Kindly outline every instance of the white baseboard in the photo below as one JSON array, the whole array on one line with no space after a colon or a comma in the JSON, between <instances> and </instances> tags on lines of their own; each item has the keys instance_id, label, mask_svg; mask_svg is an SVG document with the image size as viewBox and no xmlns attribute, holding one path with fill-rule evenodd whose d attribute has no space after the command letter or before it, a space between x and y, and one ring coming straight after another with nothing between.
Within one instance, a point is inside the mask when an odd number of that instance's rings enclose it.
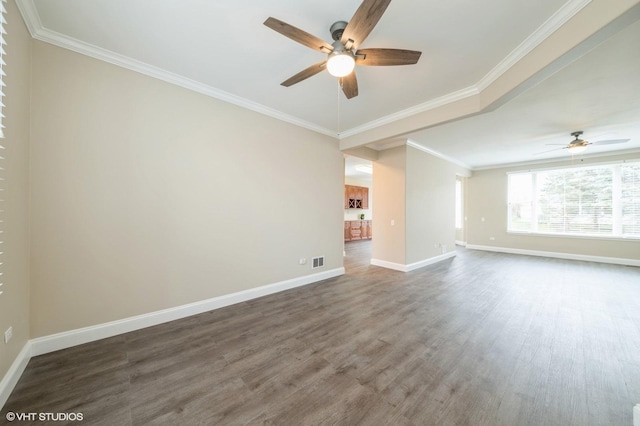
<instances>
[{"instance_id":1,"label":"white baseboard","mask_svg":"<svg viewBox=\"0 0 640 426\"><path fill-rule=\"evenodd\" d=\"M543 251L520 249L502 247L488 246L468 244L466 247L470 249L505 253L527 255L531 256L548 257L564 259L585 261L632 266L640 266L640 260L635 259L619 258L608 257L567 253Z\"/></svg>"},{"instance_id":2,"label":"white baseboard","mask_svg":"<svg viewBox=\"0 0 640 426\"><path fill-rule=\"evenodd\" d=\"M4 406L14 388L24 371L31 357L31 342L28 340L14 361L0 383L0 410Z\"/></svg>"},{"instance_id":3,"label":"white baseboard","mask_svg":"<svg viewBox=\"0 0 640 426\"><path fill-rule=\"evenodd\" d=\"M459 246L465 247L467 246L467 242L458 240L455 240L455 244Z\"/></svg>"},{"instance_id":4,"label":"white baseboard","mask_svg":"<svg viewBox=\"0 0 640 426\"><path fill-rule=\"evenodd\" d=\"M407 272L406 269L406 265L377 259L371 258L370 263L371 265L383 267L389 269L395 270L403 272Z\"/></svg>"},{"instance_id":5,"label":"white baseboard","mask_svg":"<svg viewBox=\"0 0 640 426\"><path fill-rule=\"evenodd\" d=\"M345 274L345 267L338 268L275 283L209 299L137 316L32 339L28 341L5 375L0 383L0 409L5 404L32 356L36 356L101 339L110 337L213 310L320 281Z\"/></svg>"},{"instance_id":6,"label":"white baseboard","mask_svg":"<svg viewBox=\"0 0 640 426\"><path fill-rule=\"evenodd\" d=\"M345 273L344 267L334 269L300 277L213 298L175 307L110 322L31 339L31 355L36 356L62 349L129 332L213 310L268 295L342 275Z\"/></svg>"},{"instance_id":7,"label":"white baseboard","mask_svg":"<svg viewBox=\"0 0 640 426\"><path fill-rule=\"evenodd\" d=\"M441 261L456 256L455 250L441 255L427 259L417 262L409 264L402 264L376 259L371 259L370 263L375 266L378 266L403 272L409 272Z\"/></svg>"}]
</instances>

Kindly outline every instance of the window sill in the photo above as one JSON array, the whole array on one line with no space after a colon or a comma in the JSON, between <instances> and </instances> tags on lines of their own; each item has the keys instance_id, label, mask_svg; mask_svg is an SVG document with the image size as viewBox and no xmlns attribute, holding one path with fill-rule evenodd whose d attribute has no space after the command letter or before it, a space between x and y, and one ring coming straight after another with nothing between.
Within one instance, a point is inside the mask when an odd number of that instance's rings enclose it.
<instances>
[{"instance_id":1,"label":"window sill","mask_svg":"<svg viewBox=\"0 0 640 426\"><path fill-rule=\"evenodd\" d=\"M564 234L554 234L537 232L517 231L509 231L508 229L507 234L513 235L526 236L541 237L562 238L581 239L600 240L621 241L625 241L640 242L640 237L626 236L595 235L586 235Z\"/></svg>"}]
</instances>

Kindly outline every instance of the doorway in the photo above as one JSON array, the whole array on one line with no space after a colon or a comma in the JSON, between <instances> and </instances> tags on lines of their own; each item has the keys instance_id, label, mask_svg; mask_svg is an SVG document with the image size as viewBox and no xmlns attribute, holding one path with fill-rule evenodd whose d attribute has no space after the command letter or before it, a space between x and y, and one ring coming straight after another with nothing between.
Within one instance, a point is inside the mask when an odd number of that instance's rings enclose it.
<instances>
[{"instance_id":1,"label":"doorway","mask_svg":"<svg viewBox=\"0 0 640 426\"><path fill-rule=\"evenodd\" d=\"M352 156L345 155L344 182L345 186L344 209L344 246L345 266L347 270L369 264L371 257L371 241L373 237L373 166L372 161Z\"/></svg>"}]
</instances>

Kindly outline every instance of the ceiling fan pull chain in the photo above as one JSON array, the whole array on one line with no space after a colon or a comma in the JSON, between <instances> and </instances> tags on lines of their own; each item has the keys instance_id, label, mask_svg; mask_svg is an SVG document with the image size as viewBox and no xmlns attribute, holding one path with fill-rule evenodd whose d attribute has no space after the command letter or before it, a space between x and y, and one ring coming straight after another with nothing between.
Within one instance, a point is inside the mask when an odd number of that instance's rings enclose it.
<instances>
[{"instance_id":1,"label":"ceiling fan pull chain","mask_svg":"<svg viewBox=\"0 0 640 426\"><path fill-rule=\"evenodd\" d=\"M343 87L343 78L338 78L337 81L338 81L337 88L337 103L338 123L337 127L338 131L338 137L341 131L341 97L340 93Z\"/></svg>"}]
</instances>

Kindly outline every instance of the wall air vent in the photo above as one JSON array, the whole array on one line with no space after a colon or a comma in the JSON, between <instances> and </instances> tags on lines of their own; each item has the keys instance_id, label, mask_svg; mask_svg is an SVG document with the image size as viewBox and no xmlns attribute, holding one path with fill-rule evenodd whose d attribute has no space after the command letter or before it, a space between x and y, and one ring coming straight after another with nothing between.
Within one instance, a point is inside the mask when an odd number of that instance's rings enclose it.
<instances>
[{"instance_id":1,"label":"wall air vent","mask_svg":"<svg viewBox=\"0 0 640 426\"><path fill-rule=\"evenodd\" d=\"M324 266L324 256L319 256L321 257L314 257L312 260L312 269L314 269L319 268Z\"/></svg>"}]
</instances>

